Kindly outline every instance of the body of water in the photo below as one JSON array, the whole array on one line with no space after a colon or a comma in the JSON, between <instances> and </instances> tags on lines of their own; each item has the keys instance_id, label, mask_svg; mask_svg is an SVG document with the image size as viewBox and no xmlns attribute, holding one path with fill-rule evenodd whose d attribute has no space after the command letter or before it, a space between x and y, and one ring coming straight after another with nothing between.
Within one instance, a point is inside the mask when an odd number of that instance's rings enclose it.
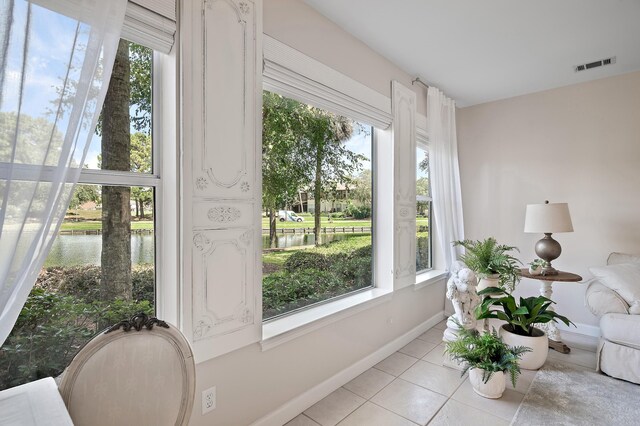
<instances>
[{"instance_id":1,"label":"body of water","mask_svg":"<svg viewBox=\"0 0 640 426\"><path fill-rule=\"evenodd\" d=\"M313 246L315 243L315 238L314 234L277 234L276 248L285 248L305 246ZM321 244L327 244L331 242L343 240L355 236L364 235L366 234L338 233L329 233L325 234L321 234ZM263 249L266 249L270 248L269 235L262 235Z\"/></svg>"},{"instance_id":2,"label":"body of water","mask_svg":"<svg viewBox=\"0 0 640 426\"><path fill-rule=\"evenodd\" d=\"M101 259L102 235L58 235L45 263L45 267L56 266L93 265L100 265ZM131 238L132 264L145 263L154 263L154 234L133 234ZM313 246L315 242L314 234L285 234L277 236L276 248L285 248L305 246ZM321 235L321 243L325 244L335 241L339 241L359 234L330 233ZM268 235L262 235L262 242L264 250L270 248Z\"/></svg>"},{"instance_id":3,"label":"body of water","mask_svg":"<svg viewBox=\"0 0 640 426\"><path fill-rule=\"evenodd\" d=\"M58 235L55 240L45 263L45 267L54 266L62 266L85 265L89 264L96 265L100 265L101 261L102 235ZM131 252L132 264L145 263L154 263L154 234L133 234L131 238Z\"/></svg>"}]
</instances>

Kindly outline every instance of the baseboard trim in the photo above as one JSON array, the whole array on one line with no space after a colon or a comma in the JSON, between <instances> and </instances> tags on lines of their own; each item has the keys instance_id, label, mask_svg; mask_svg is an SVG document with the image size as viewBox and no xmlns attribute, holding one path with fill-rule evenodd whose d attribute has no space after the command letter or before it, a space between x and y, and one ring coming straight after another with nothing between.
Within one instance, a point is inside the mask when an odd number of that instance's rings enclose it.
<instances>
[{"instance_id":1,"label":"baseboard trim","mask_svg":"<svg viewBox=\"0 0 640 426\"><path fill-rule=\"evenodd\" d=\"M445 318L443 310L407 332L388 343L379 349L305 392L287 402L272 412L254 422L251 426L281 426L317 402L389 356L437 324Z\"/></svg>"},{"instance_id":2,"label":"baseboard trim","mask_svg":"<svg viewBox=\"0 0 640 426\"><path fill-rule=\"evenodd\" d=\"M597 347L600 335L600 328L596 326L580 323L576 323L576 327L568 327L561 323L557 326L561 331L562 341L570 347L575 347L591 351L595 351Z\"/></svg>"}]
</instances>

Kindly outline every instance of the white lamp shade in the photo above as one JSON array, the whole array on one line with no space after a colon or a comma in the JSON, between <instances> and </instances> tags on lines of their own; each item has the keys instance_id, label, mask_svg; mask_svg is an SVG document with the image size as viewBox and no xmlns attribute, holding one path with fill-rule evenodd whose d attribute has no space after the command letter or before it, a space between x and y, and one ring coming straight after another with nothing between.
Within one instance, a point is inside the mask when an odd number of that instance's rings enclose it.
<instances>
[{"instance_id":1,"label":"white lamp shade","mask_svg":"<svg viewBox=\"0 0 640 426\"><path fill-rule=\"evenodd\" d=\"M573 232L573 228L569 210L567 203L549 203L547 204L530 204L526 206L526 212L524 232L529 233L546 233Z\"/></svg>"}]
</instances>

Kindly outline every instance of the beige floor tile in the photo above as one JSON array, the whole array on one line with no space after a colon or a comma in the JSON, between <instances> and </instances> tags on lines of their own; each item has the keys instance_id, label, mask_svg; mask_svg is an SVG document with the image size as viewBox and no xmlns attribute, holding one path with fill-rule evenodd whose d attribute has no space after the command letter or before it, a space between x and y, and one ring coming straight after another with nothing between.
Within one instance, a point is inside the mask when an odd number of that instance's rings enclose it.
<instances>
[{"instance_id":1,"label":"beige floor tile","mask_svg":"<svg viewBox=\"0 0 640 426\"><path fill-rule=\"evenodd\" d=\"M418 339L438 344L442 342L443 340L443 330L433 328L418 336Z\"/></svg>"},{"instance_id":2,"label":"beige floor tile","mask_svg":"<svg viewBox=\"0 0 640 426\"><path fill-rule=\"evenodd\" d=\"M434 348L425 355L422 360L438 365L443 365L445 346L443 342Z\"/></svg>"},{"instance_id":3,"label":"beige floor tile","mask_svg":"<svg viewBox=\"0 0 640 426\"><path fill-rule=\"evenodd\" d=\"M369 399L394 380L395 376L379 370L371 368L342 387L366 399Z\"/></svg>"},{"instance_id":4,"label":"beige floor tile","mask_svg":"<svg viewBox=\"0 0 640 426\"><path fill-rule=\"evenodd\" d=\"M506 385L508 389L512 389L521 393L526 393L530 386L537 372L533 370L527 370L521 369L521 373L518 378L515 389L511 383L510 377L507 373L506 379L507 377L507 385Z\"/></svg>"},{"instance_id":5,"label":"beige floor tile","mask_svg":"<svg viewBox=\"0 0 640 426\"><path fill-rule=\"evenodd\" d=\"M287 426L319 426L319 424L303 414L301 414L296 417L284 425Z\"/></svg>"},{"instance_id":6,"label":"beige floor tile","mask_svg":"<svg viewBox=\"0 0 640 426\"><path fill-rule=\"evenodd\" d=\"M437 393L401 379L396 379L370 400L372 402L383 407L416 423L423 425L427 423L437 412L440 407L447 401L446 397Z\"/></svg>"},{"instance_id":7,"label":"beige floor tile","mask_svg":"<svg viewBox=\"0 0 640 426\"><path fill-rule=\"evenodd\" d=\"M455 392L458 387L464 380L460 375L460 371L423 361L419 361L400 376L400 378L446 396L450 396Z\"/></svg>"},{"instance_id":8,"label":"beige floor tile","mask_svg":"<svg viewBox=\"0 0 640 426\"><path fill-rule=\"evenodd\" d=\"M407 355L412 356L416 358L421 358L424 356L435 347L437 346L437 343L422 340L416 339L411 342L398 351Z\"/></svg>"},{"instance_id":9,"label":"beige floor tile","mask_svg":"<svg viewBox=\"0 0 640 426\"><path fill-rule=\"evenodd\" d=\"M384 360L374 366L377 369L393 375L397 377L418 361L418 359L400 352L396 352Z\"/></svg>"},{"instance_id":10,"label":"beige floor tile","mask_svg":"<svg viewBox=\"0 0 640 426\"><path fill-rule=\"evenodd\" d=\"M442 331L446 330L447 326L446 324L447 320L445 319L433 327L435 329L442 330Z\"/></svg>"},{"instance_id":11,"label":"beige floor tile","mask_svg":"<svg viewBox=\"0 0 640 426\"><path fill-rule=\"evenodd\" d=\"M476 426L508 426L510 422L483 411L463 404L450 398L440 410L430 423L427 424L430 426L467 426L471 425Z\"/></svg>"},{"instance_id":12,"label":"beige floor tile","mask_svg":"<svg viewBox=\"0 0 640 426\"><path fill-rule=\"evenodd\" d=\"M450 398L464 404L497 416L507 421L511 421L524 397L523 393L518 392L507 388L500 399L491 399L485 398L475 393L470 383L467 379Z\"/></svg>"},{"instance_id":13,"label":"beige floor tile","mask_svg":"<svg viewBox=\"0 0 640 426\"><path fill-rule=\"evenodd\" d=\"M370 402L367 402L351 414L338 425L343 426L415 426L416 424L385 409Z\"/></svg>"},{"instance_id":14,"label":"beige floor tile","mask_svg":"<svg viewBox=\"0 0 640 426\"><path fill-rule=\"evenodd\" d=\"M548 359L559 361L564 363L568 363L578 365L589 368L595 370L596 366L596 356L595 352L593 352L577 348L571 348L571 352L568 354L563 354L554 350L549 350Z\"/></svg>"},{"instance_id":15,"label":"beige floor tile","mask_svg":"<svg viewBox=\"0 0 640 426\"><path fill-rule=\"evenodd\" d=\"M317 403L308 409L304 411L304 414L321 425L324 426L332 426L338 423L364 403L364 399L343 388L339 388Z\"/></svg>"}]
</instances>

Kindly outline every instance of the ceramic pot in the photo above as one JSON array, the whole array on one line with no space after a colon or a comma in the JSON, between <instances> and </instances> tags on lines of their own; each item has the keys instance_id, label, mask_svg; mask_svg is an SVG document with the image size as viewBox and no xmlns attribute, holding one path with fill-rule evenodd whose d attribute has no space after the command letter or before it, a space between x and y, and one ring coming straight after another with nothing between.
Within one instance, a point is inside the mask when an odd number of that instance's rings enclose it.
<instances>
[{"instance_id":1,"label":"ceramic pot","mask_svg":"<svg viewBox=\"0 0 640 426\"><path fill-rule=\"evenodd\" d=\"M536 266L538 267L529 266L529 273L532 275L536 276L541 274L542 272L542 266L540 265Z\"/></svg>"},{"instance_id":2,"label":"ceramic pot","mask_svg":"<svg viewBox=\"0 0 640 426\"><path fill-rule=\"evenodd\" d=\"M480 291L489 287L500 287L499 284L499 274L494 274L480 279L477 286L477 291Z\"/></svg>"},{"instance_id":3,"label":"ceramic pot","mask_svg":"<svg viewBox=\"0 0 640 426\"><path fill-rule=\"evenodd\" d=\"M494 372L486 383L484 383L483 378L484 370L480 369L471 369L469 372L469 380L472 385L474 392L483 397L493 399L497 399L501 397L506 387L506 376L505 372Z\"/></svg>"},{"instance_id":4,"label":"ceramic pot","mask_svg":"<svg viewBox=\"0 0 640 426\"><path fill-rule=\"evenodd\" d=\"M545 363L548 353L548 337L541 329L534 328L534 336L524 336L513 333L508 329L512 326L505 324L500 329L500 336L505 344L512 346L523 346L531 348L531 352L524 353L521 358L519 364L520 368L528 370L537 370Z\"/></svg>"}]
</instances>

